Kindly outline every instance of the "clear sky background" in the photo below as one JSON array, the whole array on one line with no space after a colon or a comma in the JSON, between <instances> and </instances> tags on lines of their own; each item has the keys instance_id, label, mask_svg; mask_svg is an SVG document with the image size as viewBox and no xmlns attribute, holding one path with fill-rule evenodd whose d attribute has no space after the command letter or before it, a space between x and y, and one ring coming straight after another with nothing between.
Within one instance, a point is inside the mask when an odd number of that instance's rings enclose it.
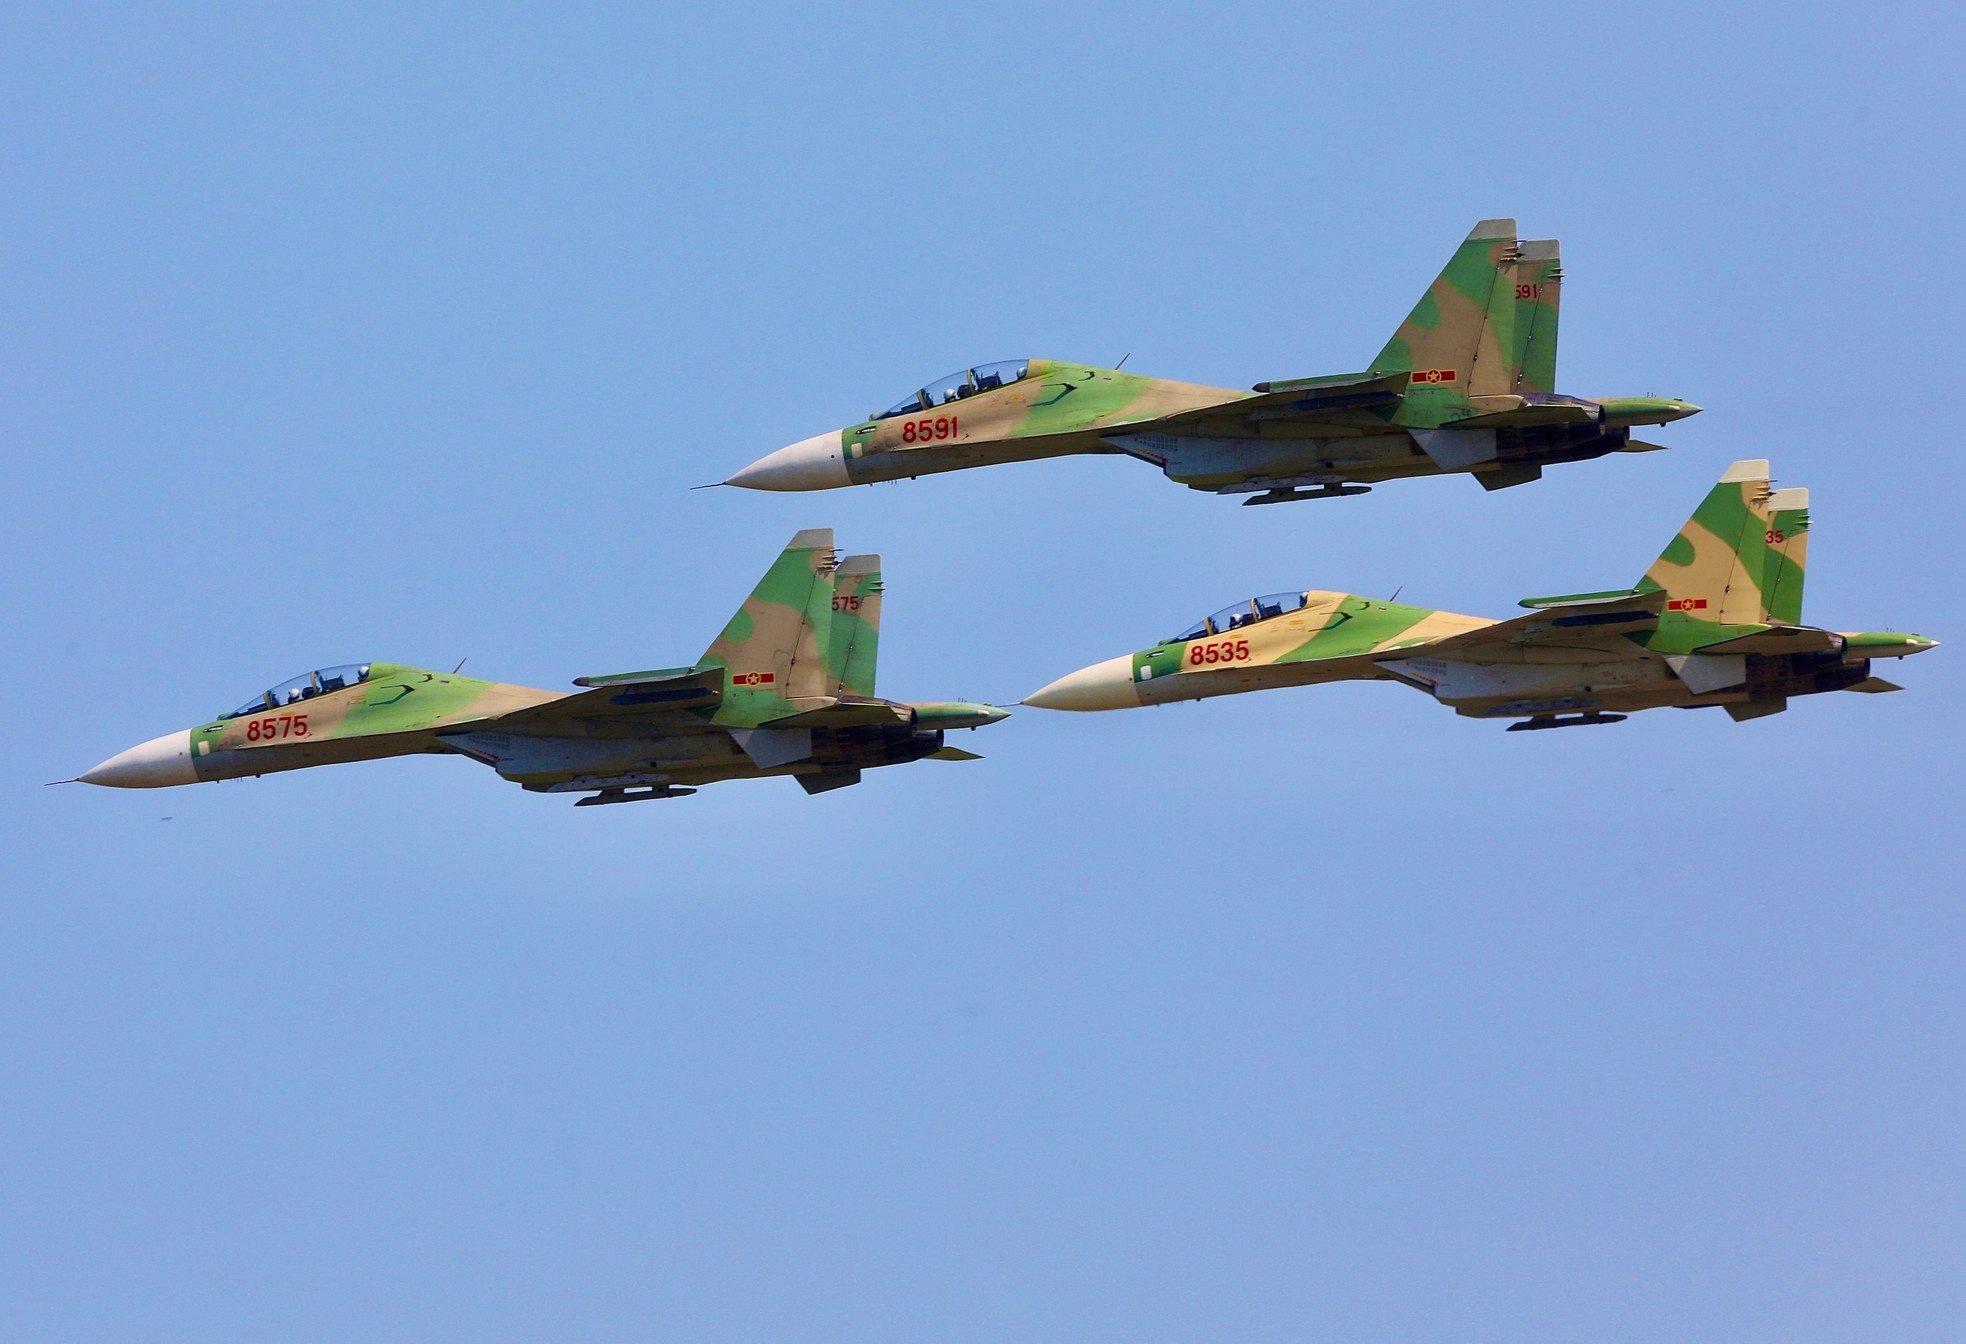
<instances>
[{"instance_id":1,"label":"clear sky background","mask_svg":"<svg viewBox=\"0 0 1966 1344\"><path fill-rule=\"evenodd\" d=\"M0 1333L13 1340L1956 1340L1966 1314L1966 918L1962 918L1961 155L1958 7L905 7L335 9L13 6L0 21L0 417L5 673L0 679ZM1889 672L1908 694L1816 696L1764 721L1658 711L1609 729L1511 737L1391 685L1337 686L1096 717L1028 711L963 741L987 761L890 769L815 799L785 780L723 784L682 802L575 812L458 759L415 759L149 794L40 786L313 666L381 658L539 685L694 658L792 531L821 524L888 559L883 692L1007 700L1257 591L1335 587L1500 617L1523 595L1623 586L1640 574L1729 460L1759 456L1814 495L1808 618L1835 628L1915 628L1951 645ZM1043 354L1225 385L1362 368L1476 219L1502 214L1565 244L1564 390L1686 396L1710 409L1655 434L1673 450L1575 465L1495 496L1451 477L1324 503L1243 510L1122 459L1063 460L820 495L688 492L779 446L861 416L954 366Z\"/></svg>"}]
</instances>

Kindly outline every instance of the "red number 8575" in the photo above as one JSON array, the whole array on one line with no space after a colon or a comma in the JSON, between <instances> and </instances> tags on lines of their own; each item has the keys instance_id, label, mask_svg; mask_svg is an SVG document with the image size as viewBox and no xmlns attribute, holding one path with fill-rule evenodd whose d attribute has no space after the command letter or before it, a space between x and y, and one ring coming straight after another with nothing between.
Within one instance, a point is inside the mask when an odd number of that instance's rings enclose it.
<instances>
[{"instance_id":1,"label":"red number 8575","mask_svg":"<svg viewBox=\"0 0 1966 1344\"><path fill-rule=\"evenodd\" d=\"M307 713L301 713L262 720L250 720L246 728L247 741L264 741L290 737L303 737L308 735Z\"/></svg>"}]
</instances>

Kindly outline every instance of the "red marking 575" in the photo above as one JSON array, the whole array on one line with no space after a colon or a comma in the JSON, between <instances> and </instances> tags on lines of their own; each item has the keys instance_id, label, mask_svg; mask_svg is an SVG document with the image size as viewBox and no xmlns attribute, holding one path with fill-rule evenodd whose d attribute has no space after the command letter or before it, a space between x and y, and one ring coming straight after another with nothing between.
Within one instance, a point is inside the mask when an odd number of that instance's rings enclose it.
<instances>
[{"instance_id":1,"label":"red marking 575","mask_svg":"<svg viewBox=\"0 0 1966 1344\"><path fill-rule=\"evenodd\" d=\"M1208 644L1198 643L1189 646L1186 661L1189 667L1198 667L1248 661L1252 656L1247 638Z\"/></svg>"},{"instance_id":2,"label":"red marking 575","mask_svg":"<svg viewBox=\"0 0 1966 1344\"><path fill-rule=\"evenodd\" d=\"M832 610L836 612L844 611L853 612L861 609L863 598L857 594L836 594L832 599Z\"/></svg>"},{"instance_id":3,"label":"red marking 575","mask_svg":"<svg viewBox=\"0 0 1966 1344\"><path fill-rule=\"evenodd\" d=\"M903 443L916 443L948 440L959 435L959 416L943 416L929 420L905 422L902 427L901 436Z\"/></svg>"},{"instance_id":4,"label":"red marking 575","mask_svg":"<svg viewBox=\"0 0 1966 1344\"><path fill-rule=\"evenodd\" d=\"M249 721L246 728L247 741L266 741L308 736L307 713L299 713Z\"/></svg>"}]
</instances>

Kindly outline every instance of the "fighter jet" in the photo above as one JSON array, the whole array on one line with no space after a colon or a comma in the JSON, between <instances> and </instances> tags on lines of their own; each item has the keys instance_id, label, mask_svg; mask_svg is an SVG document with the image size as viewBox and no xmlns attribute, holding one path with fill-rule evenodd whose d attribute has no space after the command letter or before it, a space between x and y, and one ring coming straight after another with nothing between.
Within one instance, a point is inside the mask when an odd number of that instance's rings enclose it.
<instances>
[{"instance_id":1,"label":"fighter jet","mask_svg":"<svg viewBox=\"0 0 1966 1344\"><path fill-rule=\"evenodd\" d=\"M1281 593L1234 604L1147 650L1091 665L1043 687L1023 703L1056 710L1106 710L1340 680L1387 680L1422 690L1466 717L1519 720L1509 731L1611 723L1640 708L1719 706L1738 721L1781 712L1791 697L1830 691L1887 692L1902 688L1871 673L1873 660L1908 656L1935 647L1933 639L1897 632L1837 633L1800 623L1810 517L1806 489L1771 490L1766 460L1734 462L1660 557L1631 589L1523 599L1533 614L1497 621L1325 590Z\"/></svg>"},{"instance_id":2,"label":"fighter jet","mask_svg":"<svg viewBox=\"0 0 1966 1344\"><path fill-rule=\"evenodd\" d=\"M1192 489L1268 504L1366 493L1372 484L1407 477L1466 472L1489 491L1536 480L1547 465L1658 447L1630 437L1634 427L1666 424L1698 412L1691 402L1659 397L1585 398L1555 392L1557 326L1562 273L1556 240L1518 241L1514 219L1493 219L1478 224L1365 372L1261 382L1248 391L1167 380L1059 360L1025 359L967 368L918 388L885 412L785 447L744 468L721 484L776 491L818 490L1010 462L1077 454L1124 454L1148 463Z\"/></svg>"},{"instance_id":3,"label":"fighter jet","mask_svg":"<svg viewBox=\"0 0 1966 1344\"><path fill-rule=\"evenodd\" d=\"M798 532L702 658L688 667L578 678L579 693L556 692L385 663L355 664L313 671L277 686L207 724L161 736L112 757L80 776L80 782L127 788L161 787L418 753L452 754L479 762L533 792L585 795L576 807L686 796L704 782L789 774L810 794L856 784L865 769L925 759L979 759L945 743L945 732L999 722L1007 711L982 703L899 703L874 696L882 585L879 556L836 557L830 528Z\"/></svg>"}]
</instances>

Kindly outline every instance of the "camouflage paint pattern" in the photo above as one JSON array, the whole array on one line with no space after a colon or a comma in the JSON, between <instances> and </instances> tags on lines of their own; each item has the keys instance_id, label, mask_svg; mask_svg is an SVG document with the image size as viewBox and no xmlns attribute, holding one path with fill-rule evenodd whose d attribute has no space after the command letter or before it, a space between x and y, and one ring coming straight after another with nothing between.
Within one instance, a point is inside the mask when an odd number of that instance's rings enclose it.
<instances>
[{"instance_id":1,"label":"camouflage paint pattern","mask_svg":"<svg viewBox=\"0 0 1966 1344\"><path fill-rule=\"evenodd\" d=\"M698 667L725 667L729 677L716 721L727 726L752 727L794 713L796 703L828 695L831 685L824 644L832 621L833 572L836 560L831 529L809 529L796 535L699 660Z\"/></svg>"},{"instance_id":2,"label":"camouflage paint pattern","mask_svg":"<svg viewBox=\"0 0 1966 1344\"><path fill-rule=\"evenodd\" d=\"M365 680L333 690L316 674L278 689L293 702L276 704L274 691L262 697L266 707L222 718L123 754L84 776L87 781L139 787L251 776L322 765L422 753L466 755L535 790L594 793L600 802L675 795L675 790L727 778L790 775L814 793L858 782L862 770L931 757L974 759L944 747L945 732L988 725L1007 716L993 706L944 700L914 705L874 695L882 583L879 557L865 554L836 561L831 529L812 529L795 535L696 665L578 679L576 694L542 690L386 663L368 663ZM190 756L188 772L146 778L109 768L169 739Z\"/></svg>"},{"instance_id":3,"label":"camouflage paint pattern","mask_svg":"<svg viewBox=\"0 0 1966 1344\"><path fill-rule=\"evenodd\" d=\"M1630 428L1678 420L1699 409L1672 398L1588 399L1554 392L1562 266L1556 240L1517 241L1514 219L1478 223L1364 373L1261 383L1249 391L1157 378L1063 360L1031 359L1023 377L996 387L959 374L953 398L924 408L876 416L777 453L732 476L730 483L764 489L833 488L1069 454L1120 453L1141 458L1190 488L1230 494L1366 483L1456 471L1473 473L1491 489L1535 479L1543 465L1586 459L1631 448ZM839 461L817 474L773 468L785 453Z\"/></svg>"},{"instance_id":4,"label":"camouflage paint pattern","mask_svg":"<svg viewBox=\"0 0 1966 1344\"><path fill-rule=\"evenodd\" d=\"M1512 298L1518 253L1514 220L1498 219L1478 223L1371 364L1372 370L1406 372L1416 375L1400 407L1399 423L1407 427L1434 428L1469 415L1472 398L1513 394L1516 390L1515 304Z\"/></svg>"},{"instance_id":5,"label":"camouflage paint pattern","mask_svg":"<svg viewBox=\"0 0 1966 1344\"><path fill-rule=\"evenodd\" d=\"M1772 490L1766 459L1733 463L1633 589L1637 592L1665 591L1669 600L1647 647L1662 653L1685 653L1781 625L1800 623L1809 521L1806 489Z\"/></svg>"},{"instance_id":6,"label":"camouflage paint pattern","mask_svg":"<svg viewBox=\"0 0 1966 1344\"><path fill-rule=\"evenodd\" d=\"M1515 378L1506 391L1517 395L1555 394L1556 353L1562 273L1558 241L1553 239L1522 242L1512 277L1497 288L1508 316L1501 320L1510 334Z\"/></svg>"},{"instance_id":7,"label":"camouflage paint pattern","mask_svg":"<svg viewBox=\"0 0 1966 1344\"><path fill-rule=\"evenodd\" d=\"M1035 707L1075 710L1125 708L1338 680L1395 680L1425 691L1462 714L1555 723L1562 713L1593 714L1665 706L1722 706L1739 719L1777 712L1791 696L1847 689L1870 691L1897 689L1870 675L1870 660L1922 652L1936 645L1922 636L1872 632L1844 634L1799 624L1809 517L1805 490L1771 490L1765 461L1735 463L1635 588L1523 601L1533 614L1499 621L1335 592L1313 591L1226 608L1184 636L1073 672L1025 699Z\"/></svg>"},{"instance_id":8,"label":"camouflage paint pattern","mask_svg":"<svg viewBox=\"0 0 1966 1344\"><path fill-rule=\"evenodd\" d=\"M437 737L442 731L480 722L558 698L558 693L386 663L371 663L369 680L338 690L315 694L289 704L218 719L191 729L192 765L200 780L234 777L386 756L446 750Z\"/></svg>"}]
</instances>

